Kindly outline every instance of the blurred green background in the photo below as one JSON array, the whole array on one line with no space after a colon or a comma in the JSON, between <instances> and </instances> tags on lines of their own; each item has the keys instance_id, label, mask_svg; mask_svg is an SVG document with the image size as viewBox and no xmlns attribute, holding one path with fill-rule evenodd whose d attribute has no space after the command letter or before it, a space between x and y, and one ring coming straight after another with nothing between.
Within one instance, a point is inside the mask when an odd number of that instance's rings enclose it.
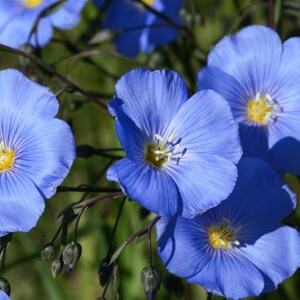
<instances>
[{"instance_id":1,"label":"blurred green background","mask_svg":"<svg viewBox=\"0 0 300 300\"><path fill-rule=\"evenodd\" d=\"M115 52L113 44L108 40L99 41L103 36L97 36L98 42L91 43L95 34L99 32L96 20L101 20L101 12L94 7L92 1L88 1L82 15L81 23L74 29L63 32L56 31L55 36L51 43L44 48L32 53L30 49L23 49L35 57L33 61L4 50L0 50L0 69L15 68L24 72L28 77L48 87L55 93L66 85L60 79L45 71L45 67L50 66L91 95L98 98L105 105L114 94L114 86L118 78L128 70L139 67L166 68L178 71L186 80L191 93L196 92L196 77L198 72L206 63L207 54L220 38L250 24L262 24L267 25L271 22L284 40L291 36L300 36L300 1L274 1L226 0L220 1L186 0L182 12L182 20L191 33L190 38L180 37L171 44L158 49L148 56L142 54L133 59L122 57ZM111 238L111 234L121 202L121 198L102 201L85 211L80 221L77 241L82 245L82 257L71 274L64 271L55 279L51 275L51 264L40 261L40 251L43 244L50 242L59 226L58 213L70 204L82 198L83 192L60 192L46 203L46 209L35 229L28 233L15 233L8 249L3 276L9 280L12 288L11 296L13 300L23 299L66 300L95 299L101 296L103 289L99 284L98 275L98 267L101 260L106 256ZM59 117L67 121L72 128L77 145L87 144L97 148L105 148L120 147L114 129L114 123L107 110L73 89L69 89L59 94L60 108ZM140 271L149 264L147 238L139 243L132 241L121 254L118 261L119 281L112 283L107 292L107 299L137 300L146 298L140 283ZM88 158L77 158L63 186L91 185L117 187L105 180L105 175L98 178L111 159L95 155ZM126 201L113 242L114 250L156 216L149 214L143 217L141 207L133 201ZM284 300L300 300L300 275L299 270L273 293L257 297L261 299ZM184 292L180 299L206 299L207 295L200 286L187 284L181 280ZM152 231L153 259L163 277L168 274L156 255L155 230ZM177 299L175 293L170 293L163 283L155 299ZM299 208L289 219L294 224L299 224L300 215ZM68 242L72 237L74 222L69 225ZM101 195L98 193L89 193L85 199ZM124 155L124 152L113 152L117 155ZM42 66L37 63L38 58L42 60ZM222 297L212 297L217 300ZM297 189L298 182L294 182Z\"/></svg>"}]
</instances>

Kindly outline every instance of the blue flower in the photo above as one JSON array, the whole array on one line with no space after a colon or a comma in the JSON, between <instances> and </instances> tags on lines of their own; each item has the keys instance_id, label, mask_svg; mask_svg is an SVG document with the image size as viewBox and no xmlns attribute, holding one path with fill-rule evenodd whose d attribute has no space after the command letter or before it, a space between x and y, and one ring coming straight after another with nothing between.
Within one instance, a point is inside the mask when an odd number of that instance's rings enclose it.
<instances>
[{"instance_id":1,"label":"blue flower","mask_svg":"<svg viewBox=\"0 0 300 300\"><path fill-rule=\"evenodd\" d=\"M145 53L149 53L159 46L170 43L172 41L178 36L179 32L173 25L167 23L167 21L156 15L144 8L142 4L132 0L112 0L107 9L105 15L105 19L103 24L103 28L113 29L120 32L115 40L117 51L122 54L128 56L134 56L141 52ZM182 5L182 0L144 0L143 2L147 4L155 10L165 15L178 25L182 24L179 18L179 11Z\"/></svg>"},{"instance_id":2,"label":"blue flower","mask_svg":"<svg viewBox=\"0 0 300 300\"><path fill-rule=\"evenodd\" d=\"M116 132L127 156L119 161L108 170L108 179L119 183L125 193L149 210L159 215L169 216L179 214L189 217L216 205L226 198L233 189L237 175L236 164L241 155L237 126L233 121L229 106L221 96L214 92L209 90L198 92L188 100L187 88L184 81L175 71L153 71L138 69L126 73L116 84L117 97L110 102L110 112L116 116Z\"/></svg>"},{"instance_id":3,"label":"blue flower","mask_svg":"<svg viewBox=\"0 0 300 300\"><path fill-rule=\"evenodd\" d=\"M53 117L58 113L58 101L48 88L39 85L29 80L16 70L5 70L0 72L0 208L0 236L17 231L27 231L34 227L44 208L44 200L55 194L56 188L65 178L75 157L75 149L73 136L69 127L66 123Z\"/></svg>"},{"instance_id":4,"label":"blue flower","mask_svg":"<svg viewBox=\"0 0 300 300\"><path fill-rule=\"evenodd\" d=\"M300 240L299 233L294 229L287 226L280 225L281 221L291 213L295 204L295 198L267 163L257 158L243 158L238 165L239 174L235 189L229 197L218 206L192 219L187 219L180 217L176 219L161 218L157 224L158 246L158 254L170 272L178 276L187 278L187 282L201 284L208 292L228 298L237 299L267 293L276 289L277 285L293 274L300 265Z\"/></svg>"},{"instance_id":5,"label":"blue flower","mask_svg":"<svg viewBox=\"0 0 300 300\"><path fill-rule=\"evenodd\" d=\"M291 38L282 44L278 34L272 29L262 26L250 26L241 30L237 35L224 37L209 54L208 61L208 66L198 73L198 83L199 89L212 89L224 96L231 106L234 118L240 124L240 133L244 156L255 156L267 160L272 163L274 167L281 171L300 175L300 62L299 58L300 50L300 38Z\"/></svg>"},{"instance_id":6,"label":"blue flower","mask_svg":"<svg viewBox=\"0 0 300 300\"><path fill-rule=\"evenodd\" d=\"M39 19L36 32L30 38L30 35L41 13L48 7L59 1L55 0L17 0L3 1L0 1L0 43L17 49L27 43L29 43L34 46L38 45L42 47L46 45L50 40L53 34L53 27L61 29L69 29L77 25L80 19L80 13L87 0L80 0L76 1L68 0L55 12L53 14L47 15Z\"/></svg>"}]
</instances>

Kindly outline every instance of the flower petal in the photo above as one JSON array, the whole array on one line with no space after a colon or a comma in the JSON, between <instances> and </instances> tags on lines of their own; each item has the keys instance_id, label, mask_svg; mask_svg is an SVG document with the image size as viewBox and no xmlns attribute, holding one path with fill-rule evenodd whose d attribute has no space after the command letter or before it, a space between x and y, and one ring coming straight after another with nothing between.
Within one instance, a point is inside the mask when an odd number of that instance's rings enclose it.
<instances>
[{"instance_id":1,"label":"flower petal","mask_svg":"<svg viewBox=\"0 0 300 300\"><path fill-rule=\"evenodd\" d=\"M272 281L274 290L281 281L283 281L293 274L300 266L300 257L299 253L300 245L300 237L298 232L294 229L287 226L274 226L273 231L270 232L258 238L254 244L250 244L245 247L240 248L241 253L248 259ZM269 292L271 291L268 287L264 292ZM267 249L267 255L266 256L266 248ZM282 260L284 257L284 263Z\"/></svg>"},{"instance_id":2,"label":"flower petal","mask_svg":"<svg viewBox=\"0 0 300 300\"><path fill-rule=\"evenodd\" d=\"M26 176L37 186L40 192L44 194L46 198L50 198L56 191L56 187L61 183L66 176L75 158L75 152L74 139L70 127L64 122L58 119L52 119L40 123L23 132L20 136L20 142L16 150L15 157L15 164L13 168L14 172L17 172Z\"/></svg>"},{"instance_id":3,"label":"flower petal","mask_svg":"<svg viewBox=\"0 0 300 300\"><path fill-rule=\"evenodd\" d=\"M296 203L295 195L288 191L282 180L279 177L272 169L270 165L264 161L256 158L242 158L238 165L238 179L235 187L229 198L220 204L220 208L223 212L225 217L229 219L235 227L242 225L240 232L240 238L242 234L247 235L246 229L250 233L255 232L258 224L278 224L292 212ZM251 225L256 223L255 228ZM235 221L239 222L235 225Z\"/></svg>"},{"instance_id":4,"label":"flower petal","mask_svg":"<svg viewBox=\"0 0 300 300\"><path fill-rule=\"evenodd\" d=\"M122 77L116 84L117 97L121 99L124 103L122 107L124 112L133 120L136 125L150 137L154 138L157 133L163 136L166 128L184 102L188 99L187 90L185 83L178 73L171 71L164 70L160 71L152 71L141 69L137 69L129 72Z\"/></svg>"},{"instance_id":5,"label":"flower petal","mask_svg":"<svg viewBox=\"0 0 300 300\"><path fill-rule=\"evenodd\" d=\"M32 118L51 119L58 113L58 102L55 96L48 88L35 83L24 76L21 72L11 69L0 71L1 100L0 104L1 110L5 109L9 109L17 113L15 107L18 107L18 111L22 117L22 119L27 119L32 123Z\"/></svg>"},{"instance_id":6,"label":"flower petal","mask_svg":"<svg viewBox=\"0 0 300 300\"><path fill-rule=\"evenodd\" d=\"M280 167L283 171L283 173L290 173L296 175L300 175L300 141L290 137L287 137L282 139L273 146L270 152L271 152L272 156L276 158L276 160Z\"/></svg>"},{"instance_id":7,"label":"flower petal","mask_svg":"<svg viewBox=\"0 0 300 300\"><path fill-rule=\"evenodd\" d=\"M187 279L188 283L197 283L204 287L209 292L232 299L239 299L251 296L256 296L261 293L264 287L264 280L262 276L255 266L248 260L241 255L237 255L229 251L220 253L216 252L214 256L206 266L197 274Z\"/></svg>"},{"instance_id":8,"label":"flower petal","mask_svg":"<svg viewBox=\"0 0 300 300\"><path fill-rule=\"evenodd\" d=\"M210 53L208 59L208 65L217 67L235 78L245 89L251 97L255 97L256 93L266 94L267 93L272 94L274 73L275 75L277 73L281 59L282 51L282 46L281 41L277 33L273 30L265 26L253 25L240 30L235 36L226 36L218 43Z\"/></svg>"},{"instance_id":9,"label":"flower petal","mask_svg":"<svg viewBox=\"0 0 300 300\"><path fill-rule=\"evenodd\" d=\"M234 163L217 155L206 155L204 154L200 156L194 155L189 155L186 152L184 159L181 159L178 165L175 163L169 163L166 167L167 172L177 185L183 201L183 210L182 214L184 217L191 218L195 216L196 214L201 213L217 205L227 197L233 191L237 177L237 169Z\"/></svg>"},{"instance_id":10,"label":"flower petal","mask_svg":"<svg viewBox=\"0 0 300 300\"><path fill-rule=\"evenodd\" d=\"M198 73L197 81L199 90L208 89L214 90L225 98L228 102L231 108L234 119L238 122L242 121L246 114L247 98L245 91L238 81L233 77L216 67L212 66L207 66Z\"/></svg>"},{"instance_id":11,"label":"flower petal","mask_svg":"<svg viewBox=\"0 0 300 300\"><path fill-rule=\"evenodd\" d=\"M43 195L39 193L38 187L27 176L22 173L9 171L0 173L0 203L1 207L0 216L0 220L1 234L6 235L8 232L23 231L27 232L35 226L40 216L43 212L45 204Z\"/></svg>"},{"instance_id":12,"label":"flower petal","mask_svg":"<svg viewBox=\"0 0 300 300\"><path fill-rule=\"evenodd\" d=\"M87 3L87 0L80 0L74 1L70 0L65 2L63 6L57 11L53 14L49 16L50 21L51 19L51 24L55 27L66 30L74 27L79 23L80 19L80 15L81 11L86 3Z\"/></svg>"},{"instance_id":13,"label":"flower petal","mask_svg":"<svg viewBox=\"0 0 300 300\"><path fill-rule=\"evenodd\" d=\"M161 171L146 164L136 163L133 162L127 158L124 158L119 161L108 170L108 180L113 180L118 182L126 195L140 203L145 208L161 216L170 216L181 213L182 209L182 201L175 184L169 175Z\"/></svg>"},{"instance_id":14,"label":"flower petal","mask_svg":"<svg viewBox=\"0 0 300 300\"><path fill-rule=\"evenodd\" d=\"M207 249L207 233L202 223L206 219L198 218L192 219L178 218L174 218L170 219L166 218L161 218L156 225L158 244L158 254L161 260L163 261L169 272L181 277L189 277L194 275L200 271L205 265L209 263L210 258L211 258Z\"/></svg>"},{"instance_id":15,"label":"flower petal","mask_svg":"<svg viewBox=\"0 0 300 300\"><path fill-rule=\"evenodd\" d=\"M205 90L196 93L184 104L175 116L168 129L167 136L174 135L173 140L181 139L180 148L186 148L186 154L190 153L200 155L217 155L234 162L237 163L241 156L241 148L238 133L238 126L233 120L232 114L229 105L222 96L211 90Z\"/></svg>"}]
</instances>

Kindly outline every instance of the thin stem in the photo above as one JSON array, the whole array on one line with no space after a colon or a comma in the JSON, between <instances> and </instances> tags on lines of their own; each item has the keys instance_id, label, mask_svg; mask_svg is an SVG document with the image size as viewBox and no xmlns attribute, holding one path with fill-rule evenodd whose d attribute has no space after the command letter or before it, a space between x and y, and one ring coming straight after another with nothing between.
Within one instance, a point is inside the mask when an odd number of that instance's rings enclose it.
<instances>
[{"instance_id":1,"label":"thin stem","mask_svg":"<svg viewBox=\"0 0 300 300\"><path fill-rule=\"evenodd\" d=\"M110 254L112 249L112 245L113 239L115 235L118 224L121 214L123 210L123 208L127 198L127 196L124 196L120 205L117 217L115 222L114 227L112 231L109 247L108 248L107 256L108 258Z\"/></svg>"},{"instance_id":2,"label":"thin stem","mask_svg":"<svg viewBox=\"0 0 300 300\"><path fill-rule=\"evenodd\" d=\"M146 9L155 15L164 20L173 27L182 33L183 36L193 44L193 46L197 48L203 55L204 53L204 52L200 46L199 46L194 38L193 34L191 33L187 27L180 25L179 25L166 15L154 9L149 5L144 2L145 1L139 0L134 0L144 6Z\"/></svg>"},{"instance_id":3,"label":"thin stem","mask_svg":"<svg viewBox=\"0 0 300 300\"><path fill-rule=\"evenodd\" d=\"M268 26L274 29L275 28L274 15L274 0L269 0L268 3Z\"/></svg>"},{"instance_id":4,"label":"thin stem","mask_svg":"<svg viewBox=\"0 0 300 300\"><path fill-rule=\"evenodd\" d=\"M73 209L85 207L90 207L94 205L96 203L100 201L106 200L107 199L116 197L124 195L123 192L119 191L119 192L112 193L105 195L101 197L96 197L89 199L83 201L79 203L77 203L73 205L72 206Z\"/></svg>"},{"instance_id":5,"label":"thin stem","mask_svg":"<svg viewBox=\"0 0 300 300\"><path fill-rule=\"evenodd\" d=\"M88 207L86 206L84 206L80 211L76 219L76 222L74 227L73 240L71 241L76 242L76 240L78 229L80 219L83 213Z\"/></svg>"},{"instance_id":6,"label":"thin stem","mask_svg":"<svg viewBox=\"0 0 300 300\"><path fill-rule=\"evenodd\" d=\"M101 107L107 110L107 108L106 104L102 103L98 98L86 92L78 86L78 85L66 78L60 73L50 66L44 63L44 61L37 57L26 53L20 50L9 47L2 44L0 44L0 50L2 49L8 51L13 54L20 55L27 58L32 61L38 65L47 72L53 76L57 77L69 87L72 88L77 91L83 95L88 99L96 103Z\"/></svg>"},{"instance_id":7,"label":"thin stem","mask_svg":"<svg viewBox=\"0 0 300 300\"><path fill-rule=\"evenodd\" d=\"M86 186L72 187L64 186L60 186L58 187L57 188L57 192L87 192L85 193L96 192L100 193L103 192L108 193L112 192L112 193L121 191L119 189L107 187L96 187Z\"/></svg>"},{"instance_id":8,"label":"thin stem","mask_svg":"<svg viewBox=\"0 0 300 300\"><path fill-rule=\"evenodd\" d=\"M207 300L212 300L213 294L209 293L207 293Z\"/></svg>"}]
</instances>

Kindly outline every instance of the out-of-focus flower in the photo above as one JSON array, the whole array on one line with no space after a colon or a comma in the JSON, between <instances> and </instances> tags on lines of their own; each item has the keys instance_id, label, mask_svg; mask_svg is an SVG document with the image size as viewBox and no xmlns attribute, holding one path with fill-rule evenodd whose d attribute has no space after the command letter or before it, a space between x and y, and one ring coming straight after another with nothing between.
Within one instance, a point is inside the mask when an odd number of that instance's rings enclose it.
<instances>
[{"instance_id":1,"label":"out-of-focus flower","mask_svg":"<svg viewBox=\"0 0 300 300\"><path fill-rule=\"evenodd\" d=\"M51 0L0 0L0 43L14 48L18 48L29 42L32 46L45 46L50 40L53 34L53 27L65 30L73 27L77 25L80 19L80 13L87 0L69 0L65 1ZM47 8L55 4L58 3L58 8L53 14L47 14ZM35 24L37 24L37 27L31 37L30 35L34 28Z\"/></svg>"},{"instance_id":2,"label":"out-of-focus flower","mask_svg":"<svg viewBox=\"0 0 300 300\"><path fill-rule=\"evenodd\" d=\"M277 285L293 274L300 265L300 240L299 233L294 229L287 226L280 225L280 222L292 212L295 202L295 198L267 163L257 158L243 158L238 165L239 175L235 188L230 197L219 205L192 219L187 219L180 217L176 219L161 218L157 223L158 251L160 257L170 272L178 276L186 278L188 282L202 285L208 292L228 298L237 299L269 292L275 290Z\"/></svg>"},{"instance_id":3,"label":"out-of-focus flower","mask_svg":"<svg viewBox=\"0 0 300 300\"><path fill-rule=\"evenodd\" d=\"M5 70L0 72L0 201L0 236L17 231L27 231L34 227L44 208L44 200L54 195L57 187L66 176L75 157L75 148L73 136L69 127L64 121L54 118L58 111L58 101L48 88L39 85L31 81L16 70Z\"/></svg>"},{"instance_id":4,"label":"out-of-focus flower","mask_svg":"<svg viewBox=\"0 0 300 300\"><path fill-rule=\"evenodd\" d=\"M102 28L115 30L119 33L115 40L117 51L122 54L128 56L134 56L141 52L146 53L150 53L154 48L171 42L178 36L179 32L174 24L179 25L181 24L179 17L179 11L182 6L182 0L147 0L139 1L146 4L156 11L171 19L175 23L171 24L163 18L155 14L143 6L143 4L133 0L112 0L109 3L105 13L105 17Z\"/></svg>"},{"instance_id":5,"label":"out-of-focus flower","mask_svg":"<svg viewBox=\"0 0 300 300\"><path fill-rule=\"evenodd\" d=\"M198 75L198 83L199 89L213 89L225 97L230 105L235 119L240 124L240 133L244 156L256 156L268 160L280 171L300 174L300 62L299 58L300 50L300 38L291 38L282 44L278 34L272 29L262 26L250 26L243 29L234 36L227 36L222 39L209 54L207 67L200 71Z\"/></svg>"},{"instance_id":6,"label":"out-of-focus flower","mask_svg":"<svg viewBox=\"0 0 300 300\"><path fill-rule=\"evenodd\" d=\"M237 175L236 165L241 155L240 145L237 126L233 121L229 105L219 94L209 90L198 92L188 100L188 92L184 81L175 71L152 71L141 69L136 69L125 74L116 84L117 97L112 100L109 105L111 114L116 116L116 131L120 141L127 155L110 168L107 175L109 180L118 182L125 193L149 210L159 215L170 216L178 214L191 217L198 213L216 205L226 198L233 189Z\"/></svg>"}]
</instances>

